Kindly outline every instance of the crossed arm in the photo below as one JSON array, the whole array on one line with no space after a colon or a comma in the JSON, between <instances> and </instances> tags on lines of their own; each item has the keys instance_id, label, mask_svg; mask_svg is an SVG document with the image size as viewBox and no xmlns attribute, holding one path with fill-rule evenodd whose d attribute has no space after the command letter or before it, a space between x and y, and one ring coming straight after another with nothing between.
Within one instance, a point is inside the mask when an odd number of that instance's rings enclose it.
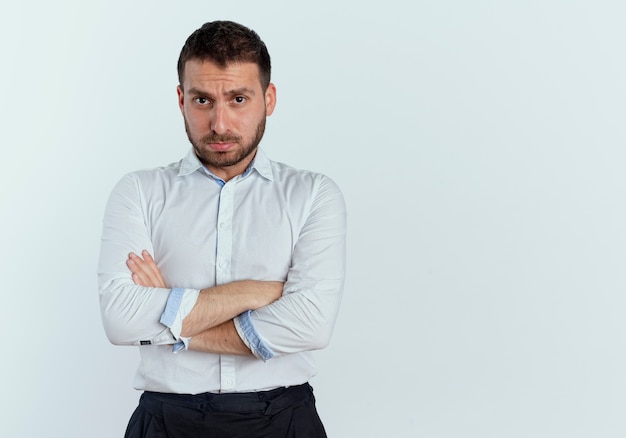
<instances>
[{"instance_id":1,"label":"crossed arm","mask_svg":"<svg viewBox=\"0 0 626 438\"><path fill-rule=\"evenodd\" d=\"M183 321L181 336L190 338L189 349L192 350L220 354L252 355L251 351L240 338L235 328L233 318L243 312L250 309L254 310L271 303L280 298L283 290L283 282L267 281L242 280L208 288L201 290L195 305ZM143 251L141 256L131 253L127 261L127 265L131 272L134 283L141 286L161 288L167 288L165 281L153 258L147 251Z\"/></svg>"},{"instance_id":2,"label":"crossed arm","mask_svg":"<svg viewBox=\"0 0 626 438\"><path fill-rule=\"evenodd\" d=\"M298 233L287 266L274 267L272 275L264 278L284 279L284 286L281 282L239 281L199 290L208 277L198 273L205 269L201 264L177 266L186 249L181 246L163 254L176 259L163 260L163 277L152 259L140 254L128 266L125 262L128 254L139 249L155 251L151 218L146 216L151 210L151 193L144 194L142 186L151 187L151 181L143 181L146 175L130 174L119 182L110 197L105 212L98 272L100 304L104 328L108 338L114 345L163 345L176 343L174 337L192 338L187 347L202 352L251 354L264 360L286 355L325 348L330 340L342 296L345 265L345 207L341 193L331 180L320 177L292 186L308 197L308 190L313 190L313 198L304 217L297 223ZM182 306L195 305L192 309L182 308L184 320L177 316L172 327L163 309L174 310L166 304L180 297ZM174 294L165 285L164 277L169 277L180 289ZM162 248L170 248L167 239L155 241ZM132 279L128 274L131 266Z\"/></svg>"}]
</instances>

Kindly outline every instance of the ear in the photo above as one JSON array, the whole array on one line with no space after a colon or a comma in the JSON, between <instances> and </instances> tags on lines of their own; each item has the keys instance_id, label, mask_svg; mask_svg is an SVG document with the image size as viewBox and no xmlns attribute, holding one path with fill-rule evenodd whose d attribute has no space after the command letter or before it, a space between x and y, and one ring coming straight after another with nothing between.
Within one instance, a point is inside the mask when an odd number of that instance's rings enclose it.
<instances>
[{"instance_id":1,"label":"ear","mask_svg":"<svg viewBox=\"0 0 626 438\"><path fill-rule=\"evenodd\" d=\"M184 92L180 84L177 87L177 92L179 108L182 114L183 111L184 103Z\"/></svg>"},{"instance_id":2,"label":"ear","mask_svg":"<svg viewBox=\"0 0 626 438\"><path fill-rule=\"evenodd\" d=\"M266 115L269 116L272 114L276 105L276 88L274 84L270 83L267 88L265 92Z\"/></svg>"}]
</instances>

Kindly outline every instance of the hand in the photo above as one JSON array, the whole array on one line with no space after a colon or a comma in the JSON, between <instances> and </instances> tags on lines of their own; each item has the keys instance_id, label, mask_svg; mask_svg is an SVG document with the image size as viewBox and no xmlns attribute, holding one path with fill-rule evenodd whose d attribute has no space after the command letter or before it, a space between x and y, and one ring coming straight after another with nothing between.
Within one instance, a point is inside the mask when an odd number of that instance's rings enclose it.
<instances>
[{"instance_id":1,"label":"hand","mask_svg":"<svg viewBox=\"0 0 626 438\"><path fill-rule=\"evenodd\" d=\"M131 252L126 263L132 274L132 279L134 283L141 286L161 288L167 288L164 279L153 258L146 249L142 253L143 258Z\"/></svg>"}]
</instances>

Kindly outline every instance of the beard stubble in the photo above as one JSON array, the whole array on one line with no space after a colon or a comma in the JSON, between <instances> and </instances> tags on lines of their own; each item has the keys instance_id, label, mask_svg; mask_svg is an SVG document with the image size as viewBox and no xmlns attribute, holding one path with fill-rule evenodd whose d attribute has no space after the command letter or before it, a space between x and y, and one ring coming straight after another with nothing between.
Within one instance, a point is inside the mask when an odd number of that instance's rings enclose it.
<instances>
[{"instance_id":1,"label":"beard stubble","mask_svg":"<svg viewBox=\"0 0 626 438\"><path fill-rule=\"evenodd\" d=\"M242 143L243 137L226 134L217 134L213 132L197 140L191 135L188 124L186 119L184 120L186 132L189 140L192 145L197 156L202 163L208 167L224 168L233 166L243 161L255 152L264 134L266 119L264 116L257 126L254 137L248 143ZM231 151L225 152L213 151L208 148L207 144L212 143L218 143L221 142L232 142L242 146L237 150L235 155L231 157Z\"/></svg>"}]
</instances>

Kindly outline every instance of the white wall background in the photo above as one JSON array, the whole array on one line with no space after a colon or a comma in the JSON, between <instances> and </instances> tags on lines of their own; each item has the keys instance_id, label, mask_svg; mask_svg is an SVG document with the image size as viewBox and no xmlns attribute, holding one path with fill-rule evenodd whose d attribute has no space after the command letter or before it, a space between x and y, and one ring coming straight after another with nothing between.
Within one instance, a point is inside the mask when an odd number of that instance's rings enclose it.
<instances>
[{"instance_id":1,"label":"white wall background","mask_svg":"<svg viewBox=\"0 0 626 438\"><path fill-rule=\"evenodd\" d=\"M626 150L625 3L618 1L365 1L270 2L68 1L3 2L0 8L0 327L5 341L0 356L0 435L8 437L121 437L139 394L130 387L138 359L135 349L109 346L100 324L95 275L103 208L113 184L127 171L169 163L182 157L188 147L175 97L177 55L187 35L206 21L231 18L258 30L272 54L280 105L269 121L264 147L273 159L329 174L343 188L349 209L349 269L344 304L331 346L319 354L320 374L314 379L319 408L331 437L626 437L626 274Z\"/></svg>"}]
</instances>

